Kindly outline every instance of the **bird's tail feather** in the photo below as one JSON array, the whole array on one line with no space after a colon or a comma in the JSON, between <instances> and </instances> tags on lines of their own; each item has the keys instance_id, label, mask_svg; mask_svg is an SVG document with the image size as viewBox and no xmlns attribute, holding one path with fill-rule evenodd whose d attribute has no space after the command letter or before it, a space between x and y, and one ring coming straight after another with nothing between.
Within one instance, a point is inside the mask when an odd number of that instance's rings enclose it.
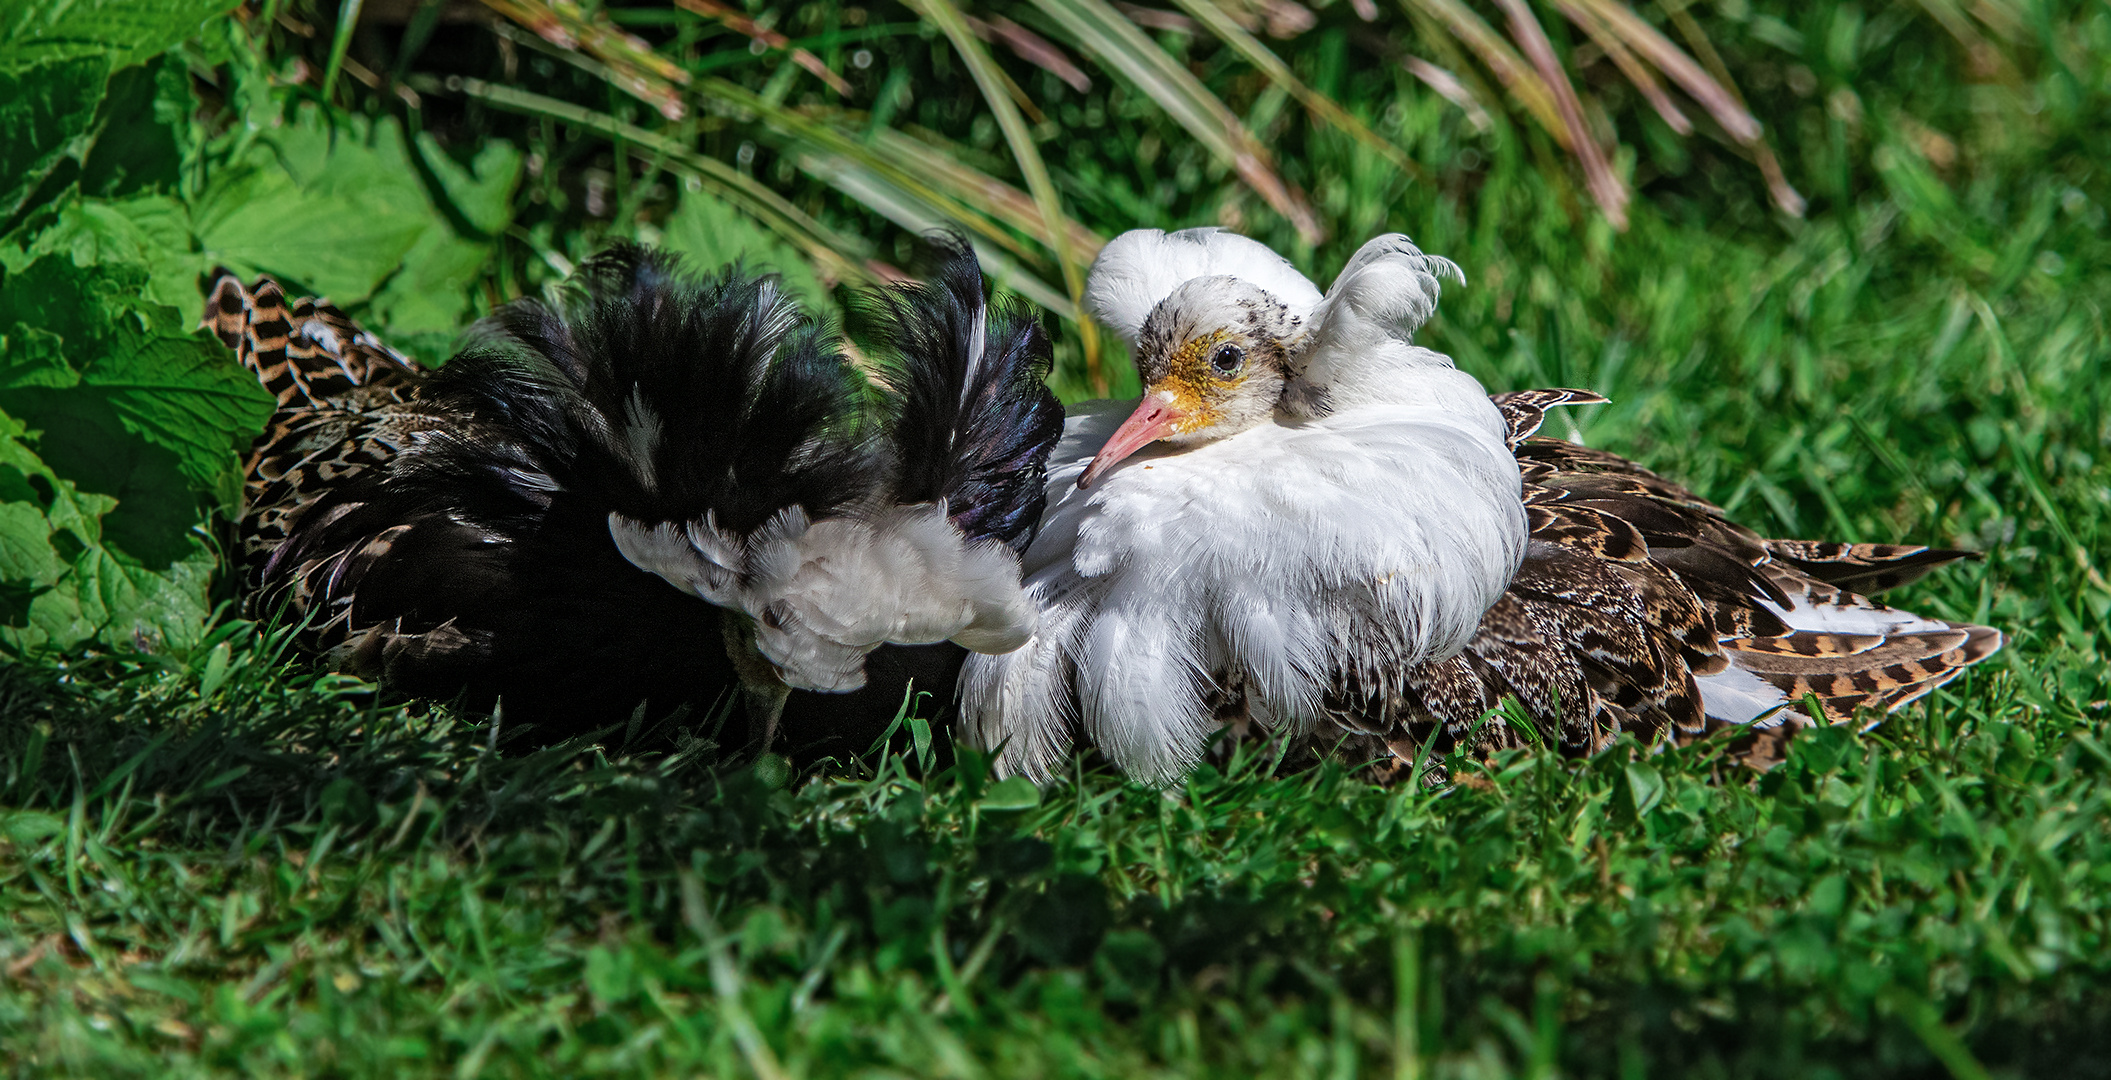
<instances>
[{"instance_id":1,"label":"bird's tail feather","mask_svg":"<svg viewBox=\"0 0 2111 1080\"><path fill-rule=\"evenodd\" d=\"M1764 542L1770 555L1825 583L1868 596L1918 580L1932 570L1953 560L1978 558L1973 552L1924 546L1791 540L1768 540Z\"/></svg>"}]
</instances>

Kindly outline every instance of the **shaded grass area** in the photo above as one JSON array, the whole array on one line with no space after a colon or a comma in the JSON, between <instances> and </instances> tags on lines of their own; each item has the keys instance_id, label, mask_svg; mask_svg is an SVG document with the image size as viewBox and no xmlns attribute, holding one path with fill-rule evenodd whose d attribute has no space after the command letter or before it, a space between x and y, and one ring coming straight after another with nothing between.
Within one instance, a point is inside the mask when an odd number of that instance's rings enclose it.
<instances>
[{"instance_id":1,"label":"shaded grass area","mask_svg":"<svg viewBox=\"0 0 2111 1080\"><path fill-rule=\"evenodd\" d=\"M605 1071L726 1075L1750 1075L2084 1075L2111 1065L2105 936L2111 908L2111 752L2079 716L2025 705L2013 674L1973 675L1959 693L1866 735L1833 728L1793 742L1788 764L1756 780L1707 745L1648 755L1624 746L1581 764L1526 749L1463 768L1445 791L1376 788L1337 764L1285 776L1244 755L1198 773L1182 798L1141 790L1087 769L1046 793L991 781L973 756L943 768L914 724L864 763L792 784L777 760L726 772L682 752L622 753L622 734L530 753L493 754L485 733L447 718L359 708L355 685L290 679L260 653L234 651L217 688L208 672L88 672L59 687L17 668L6 675L6 811L0 813L0 1047L21 1072L113 1075L193 1073L578 1075Z\"/></svg>"}]
</instances>

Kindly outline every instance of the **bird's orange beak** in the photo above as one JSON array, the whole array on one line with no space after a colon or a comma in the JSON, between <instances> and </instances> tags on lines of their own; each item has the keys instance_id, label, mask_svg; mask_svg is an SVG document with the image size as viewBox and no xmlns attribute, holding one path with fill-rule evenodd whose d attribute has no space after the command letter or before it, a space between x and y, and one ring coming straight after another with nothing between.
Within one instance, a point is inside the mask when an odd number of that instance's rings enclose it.
<instances>
[{"instance_id":1,"label":"bird's orange beak","mask_svg":"<svg viewBox=\"0 0 2111 1080\"><path fill-rule=\"evenodd\" d=\"M1145 396L1134 411L1103 446L1077 482L1080 489L1087 487L1106 471L1138 450L1174 432L1177 423L1187 415L1175 406L1167 394L1153 393Z\"/></svg>"}]
</instances>

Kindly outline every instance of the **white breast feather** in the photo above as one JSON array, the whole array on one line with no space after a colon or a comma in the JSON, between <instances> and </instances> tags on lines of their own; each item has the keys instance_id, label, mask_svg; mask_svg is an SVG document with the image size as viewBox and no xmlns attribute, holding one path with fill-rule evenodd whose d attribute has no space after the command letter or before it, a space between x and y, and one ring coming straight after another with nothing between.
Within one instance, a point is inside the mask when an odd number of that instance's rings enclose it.
<instances>
[{"instance_id":1,"label":"white breast feather","mask_svg":"<svg viewBox=\"0 0 2111 1080\"><path fill-rule=\"evenodd\" d=\"M1125 409L1081 409L1050 463L1050 509L1025 561L1028 592L1042 610L1041 626L1023 648L1005 655L971 657L963 677L963 715L969 739L989 749L1003 744L1000 767L1042 779L1069 745L1072 710L1093 742L1135 778L1171 784L1197 759L1212 727L1205 698L1213 674L1231 667L1244 676L1257 719L1298 728L1319 719L1319 700L1342 667L1402 665L1449 656L1463 647L1522 559L1526 529L1518 472L1494 406L1480 395L1478 410L1442 405L1352 407L1306 423L1271 423L1186 452L1146 451L1081 492L1074 482ZM1443 381L1473 381L1446 368Z\"/></svg>"}]
</instances>

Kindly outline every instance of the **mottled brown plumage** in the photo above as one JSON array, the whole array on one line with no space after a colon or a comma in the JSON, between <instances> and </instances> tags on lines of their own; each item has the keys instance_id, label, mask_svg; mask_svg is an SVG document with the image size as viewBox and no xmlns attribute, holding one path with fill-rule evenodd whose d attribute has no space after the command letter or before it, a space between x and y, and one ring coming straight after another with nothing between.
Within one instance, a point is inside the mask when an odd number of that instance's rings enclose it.
<instances>
[{"instance_id":1,"label":"mottled brown plumage","mask_svg":"<svg viewBox=\"0 0 2111 1080\"><path fill-rule=\"evenodd\" d=\"M1396 771L1433 737L1439 758L1471 737L1475 749L1517 745L1529 737L1545 738L1569 753L1594 753L1624 731L1644 742L1700 738L1725 728L1752 729L1708 714L1697 679L1733 671L1749 673L1784 698L1784 706L1756 728L1808 726L1802 702L1814 696L1828 722L1845 723L1892 711L1928 693L2001 648L2003 636L1992 628L1927 620L1936 628L1885 634L1791 628L1783 610L1880 618L1891 610L1865 595L1909 581L1969 553L1928 547L1766 539L1729 521L1721 509L1629 460L1569 443L1534 436L1548 408L1606 400L1583 390L1536 390L1495 396L1520 465L1531 532L1524 563L1463 654L1403 671L1390 687L1349 687L1329 704L1342 729L1374 753L1392 752ZM1496 707L1515 698L1540 730L1519 733ZM1750 756L1758 764L1780 751L1781 738L1760 738Z\"/></svg>"},{"instance_id":2,"label":"mottled brown plumage","mask_svg":"<svg viewBox=\"0 0 2111 1080\"><path fill-rule=\"evenodd\" d=\"M392 459L416 432L440 426L443 420L410 404L422 372L416 364L377 339L329 301L304 297L290 303L278 283L265 276L246 288L237 276L220 270L207 300L202 326L213 331L276 399L277 408L245 460L244 506L238 520L238 573L251 617L271 614L257 609L264 567L307 505L364 471ZM294 600L296 614L306 610L304 595Z\"/></svg>"}]
</instances>

